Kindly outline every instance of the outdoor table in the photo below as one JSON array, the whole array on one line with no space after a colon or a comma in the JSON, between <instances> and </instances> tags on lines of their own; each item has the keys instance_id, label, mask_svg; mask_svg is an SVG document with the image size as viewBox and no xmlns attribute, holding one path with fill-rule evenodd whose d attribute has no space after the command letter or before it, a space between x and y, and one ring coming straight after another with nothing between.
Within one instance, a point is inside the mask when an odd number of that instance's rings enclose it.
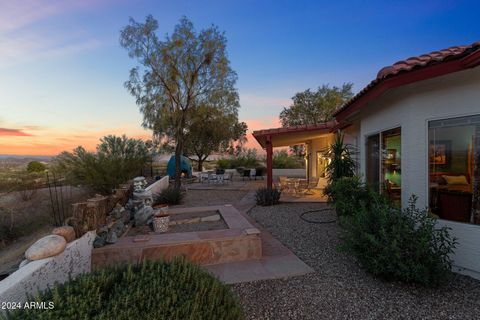
<instances>
[{"instance_id":1,"label":"outdoor table","mask_svg":"<svg viewBox=\"0 0 480 320\"><path fill-rule=\"evenodd\" d=\"M297 190L299 183L299 178L287 178L286 180L288 188L288 191L293 191L294 196L297 192Z\"/></svg>"}]
</instances>

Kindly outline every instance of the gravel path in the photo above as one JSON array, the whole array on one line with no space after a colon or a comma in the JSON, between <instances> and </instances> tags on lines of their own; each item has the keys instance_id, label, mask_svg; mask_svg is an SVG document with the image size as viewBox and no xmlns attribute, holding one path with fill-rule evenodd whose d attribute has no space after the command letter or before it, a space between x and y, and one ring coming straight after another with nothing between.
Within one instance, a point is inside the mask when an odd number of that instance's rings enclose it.
<instances>
[{"instance_id":1,"label":"gravel path","mask_svg":"<svg viewBox=\"0 0 480 320\"><path fill-rule=\"evenodd\" d=\"M384 282L373 278L362 270L353 259L336 250L340 242L338 237L339 229L336 223L326 224L311 224L299 219L300 212L325 207L325 204L283 204L272 207L254 207L249 214L279 240L317 272L306 275L285 279L270 280L239 284L233 286L234 291L239 295L248 319L480 319L480 282L468 277L456 275L451 283L439 289L428 289L415 286ZM324 216L310 215L312 219L330 220L335 215L331 213L324 213Z\"/></svg>"}]
</instances>

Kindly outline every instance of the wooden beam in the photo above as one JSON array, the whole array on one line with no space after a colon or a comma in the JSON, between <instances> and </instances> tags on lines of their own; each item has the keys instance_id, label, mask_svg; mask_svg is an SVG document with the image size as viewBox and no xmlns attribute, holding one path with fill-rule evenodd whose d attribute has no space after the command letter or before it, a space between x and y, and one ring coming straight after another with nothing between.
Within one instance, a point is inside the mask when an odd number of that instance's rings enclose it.
<instances>
[{"instance_id":1,"label":"wooden beam","mask_svg":"<svg viewBox=\"0 0 480 320\"><path fill-rule=\"evenodd\" d=\"M272 171L273 163L273 148L271 139L271 135L266 136L266 142L267 162L267 188L272 189L273 185L273 169Z\"/></svg>"}]
</instances>

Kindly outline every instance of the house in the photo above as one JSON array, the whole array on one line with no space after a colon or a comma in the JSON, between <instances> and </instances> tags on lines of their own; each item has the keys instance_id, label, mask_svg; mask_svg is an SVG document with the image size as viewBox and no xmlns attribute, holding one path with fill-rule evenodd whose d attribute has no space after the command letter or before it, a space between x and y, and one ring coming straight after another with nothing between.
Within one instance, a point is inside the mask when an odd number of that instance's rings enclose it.
<instances>
[{"instance_id":1,"label":"house","mask_svg":"<svg viewBox=\"0 0 480 320\"><path fill-rule=\"evenodd\" d=\"M312 126L263 130L254 132L254 137L267 150L268 182L271 186L271 160L273 147L302 143L307 146L307 177L322 177L326 161L322 154L331 141L335 130L340 129L345 133L345 141L358 150L359 173L365 180L390 196L396 197L404 207L412 194L418 196L417 206L429 208L430 212L438 216L438 224L450 226L452 235L459 239L453 259L457 271L480 279L480 41L470 45L453 47L400 61L379 71L377 77L349 101L334 113L335 122Z\"/></svg>"}]
</instances>

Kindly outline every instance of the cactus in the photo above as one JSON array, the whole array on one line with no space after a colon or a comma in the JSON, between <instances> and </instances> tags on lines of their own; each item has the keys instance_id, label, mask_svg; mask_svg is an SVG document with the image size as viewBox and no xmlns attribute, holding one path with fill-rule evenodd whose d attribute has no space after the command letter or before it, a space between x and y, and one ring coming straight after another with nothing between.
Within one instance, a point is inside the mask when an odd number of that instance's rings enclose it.
<instances>
[{"instance_id":1,"label":"cactus","mask_svg":"<svg viewBox=\"0 0 480 320\"><path fill-rule=\"evenodd\" d=\"M55 307L49 310L20 309L7 314L7 319L115 319L119 320L128 319L244 319L243 312L229 286L224 284L197 265L191 264L183 258L176 258L170 262L160 261L109 268L89 274L82 275L64 284L56 284L50 289L39 293L29 300L53 302Z\"/></svg>"}]
</instances>

